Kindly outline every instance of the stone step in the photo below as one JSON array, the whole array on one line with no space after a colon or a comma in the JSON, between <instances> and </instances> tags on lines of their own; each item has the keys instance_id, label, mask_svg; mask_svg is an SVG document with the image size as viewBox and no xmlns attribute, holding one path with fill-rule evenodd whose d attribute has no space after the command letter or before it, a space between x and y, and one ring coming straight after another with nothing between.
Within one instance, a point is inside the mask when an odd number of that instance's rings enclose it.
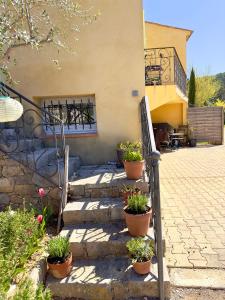
<instances>
[{"instance_id":1,"label":"stone step","mask_svg":"<svg viewBox=\"0 0 225 300\"><path fill-rule=\"evenodd\" d=\"M118 220L124 219L123 210L124 205L122 199L118 198L83 198L72 202L68 202L63 212L63 219L65 225L72 225L76 224L89 222L98 223L108 223L113 221Z\"/></svg>"},{"instance_id":2,"label":"stone step","mask_svg":"<svg viewBox=\"0 0 225 300\"><path fill-rule=\"evenodd\" d=\"M104 165L102 166L81 166L75 177L70 179L69 187L71 196L76 198L85 197L90 197L94 198L101 197L119 197L121 189L124 185L130 185L138 187L145 193L148 193L148 184L146 178L142 178L138 180L128 180L124 171L124 169L120 168L110 165Z\"/></svg>"},{"instance_id":3,"label":"stone step","mask_svg":"<svg viewBox=\"0 0 225 300\"><path fill-rule=\"evenodd\" d=\"M72 272L67 278L61 280L48 276L46 284L48 288L50 288L54 296L71 298L73 297L88 300L125 300L134 297L158 297L157 267L157 263L153 263L151 273L141 276L135 273L128 258L103 258L101 259L91 260L81 260L75 259ZM168 274L164 261L164 276L165 294L166 298L170 298L170 283Z\"/></svg>"},{"instance_id":4,"label":"stone step","mask_svg":"<svg viewBox=\"0 0 225 300\"><path fill-rule=\"evenodd\" d=\"M57 160L53 161L52 161L46 166L42 167L39 171L39 175L35 174L33 178L34 182L40 186L45 186L45 180L40 177L40 174L43 178L47 178L51 180L54 184L58 185L59 175L63 178L64 172L64 160L60 158L59 165L59 172L58 169L58 165ZM76 156L72 157L69 157L69 162L68 175L69 177L73 175L75 171L79 169L80 163L80 157Z\"/></svg>"},{"instance_id":5,"label":"stone step","mask_svg":"<svg viewBox=\"0 0 225 300\"><path fill-rule=\"evenodd\" d=\"M35 138L36 139L21 138L17 140L15 139L11 140L6 138L7 144L4 139L3 141L1 138L0 143L0 147L1 151L8 153L19 152L25 151L27 152L31 152L36 150L40 150L43 146L43 144L42 140Z\"/></svg>"},{"instance_id":6,"label":"stone step","mask_svg":"<svg viewBox=\"0 0 225 300\"><path fill-rule=\"evenodd\" d=\"M33 152L29 152L27 153L21 152L10 155L11 158L13 158L18 161L29 167L38 171L44 167L51 164L51 162L56 160L57 156L56 149L54 148L41 148L43 149L36 150Z\"/></svg>"},{"instance_id":7,"label":"stone step","mask_svg":"<svg viewBox=\"0 0 225 300\"><path fill-rule=\"evenodd\" d=\"M122 255L127 255L126 242L131 239L125 224L122 220L115 223L105 224L95 224L91 223L72 225L64 227L60 234L69 238L70 244L70 248L73 254L73 258L95 258L109 256L113 255L116 256ZM152 228L149 228L149 232L145 239L154 239L153 230Z\"/></svg>"}]
</instances>

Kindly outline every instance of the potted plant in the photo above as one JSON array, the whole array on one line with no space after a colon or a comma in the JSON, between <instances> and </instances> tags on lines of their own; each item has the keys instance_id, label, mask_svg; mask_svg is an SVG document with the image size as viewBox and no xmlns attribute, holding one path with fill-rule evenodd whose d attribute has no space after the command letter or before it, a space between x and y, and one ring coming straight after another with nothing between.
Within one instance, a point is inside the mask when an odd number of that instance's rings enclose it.
<instances>
[{"instance_id":1,"label":"potted plant","mask_svg":"<svg viewBox=\"0 0 225 300\"><path fill-rule=\"evenodd\" d=\"M129 196L141 194L141 190L135 186L127 185L123 185L122 189L121 190L122 197L125 205L129 204L128 203L128 198Z\"/></svg>"},{"instance_id":2,"label":"potted plant","mask_svg":"<svg viewBox=\"0 0 225 300\"><path fill-rule=\"evenodd\" d=\"M144 195L133 195L128 198L128 205L124 207L125 219L128 230L130 234L131 235L135 237L140 236L144 236L148 233L152 212L151 208L148 205L148 198Z\"/></svg>"},{"instance_id":3,"label":"potted plant","mask_svg":"<svg viewBox=\"0 0 225 300\"><path fill-rule=\"evenodd\" d=\"M124 166L126 173L128 179L135 180L140 179L142 176L144 168L144 162L143 157L140 151L135 151L129 150L125 152L123 157L124 159Z\"/></svg>"},{"instance_id":4,"label":"potted plant","mask_svg":"<svg viewBox=\"0 0 225 300\"><path fill-rule=\"evenodd\" d=\"M131 150L136 151L140 151L141 149L141 142L137 141L137 142L124 141L126 142L121 142L117 144L117 155L118 161L121 167L122 165L123 167L123 156L126 151Z\"/></svg>"},{"instance_id":5,"label":"potted plant","mask_svg":"<svg viewBox=\"0 0 225 300\"><path fill-rule=\"evenodd\" d=\"M154 255L154 244L153 240L148 241L148 242L143 239L145 238L136 238L128 241L126 245L132 260L133 267L136 273L143 275L148 274L151 270L151 262L152 258Z\"/></svg>"},{"instance_id":6,"label":"potted plant","mask_svg":"<svg viewBox=\"0 0 225 300\"><path fill-rule=\"evenodd\" d=\"M49 241L48 246L48 253L49 255L47 259L48 269L49 267L49 272L56 278L63 278L67 277L70 273L72 268L72 253L70 252L69 245L69 240L67 237L57 236Z\"/></svg>"}]
</instances>

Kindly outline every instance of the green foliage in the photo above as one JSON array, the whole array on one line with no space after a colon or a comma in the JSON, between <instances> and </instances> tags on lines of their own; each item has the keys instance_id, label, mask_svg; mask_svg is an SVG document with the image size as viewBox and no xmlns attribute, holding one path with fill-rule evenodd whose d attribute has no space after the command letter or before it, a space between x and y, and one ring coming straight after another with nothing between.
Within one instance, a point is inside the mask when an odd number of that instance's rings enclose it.
<instances>
[{"instance_id":1,"label":"green foliage","mask_svg":"<svg viewBox=\"0 0 225 300\"><path fill-rule=\"evenodd\" d=\"M202 106L209 105L209 104L216 96L220 88L220 86L218 82L215 78L215 76L205 76L203 77L197 77L196 80L196 106Z\"/></svg>"},{"instance_id":2,"label":"green foliage","mask_svg":"<svg viewBox=\"0 0 225 300\"><path fill-rule=\"evenodd\" d=\"M188 96L189 106L195 106L196 90L195 73L193 68L192 68L190 77L189 86Z\"/></svg>"},{"instance_id":3,"label":"green foliage","mask_svg":"<svg viewBox=\"0 0 225 300\"><path fill-rule=\"evenodd\" d=\"M140 141L132 142L128 141L124 141L126 142L120 142L117 146L118 149L126 151L141 151L142 147L142 143Z\"/></svg>"},{"instance_id":4,"label":"green foliage","mask_svg":"<svg viewBox=\"0 0 225 300\"><path fill-rule=\"evenodd\" d=\"M215 76L215 77L218 82L220 87L218 92L215 98L218 99L225 99L225 71L224 73L220 73Z\"/></svg>"},{"instance_id":5,"label":"green foliage","mask_svg":"<svg viewBox=\"0 0 225 300\"><path fill-rule=\"evenodd\" d=\"M125 152L123 157L125 161L142 161L143 159L143 157L140 151L133 151L129 150Z\"/></svg>"},{"instance_id":6,"label":"green foliage","mask_svg":"<svg viewBox=\"0 0 225 300\"><path fill-rule=\"evenodd\" d=\"M133 195L129 197L128 198L128 205L127 210L128 208L129 212L136 214L140 214L145 213L147 208L148 202L148 198L144 195Z\"/></svg>"},{"instance_id":7,"label":"green foliage","mask_svg":"<svg viewBox=\"0 0 225 300\"><path fill-rule=\"evenodd\" d=\"M128 241L126 245L130 255L133 263L138 262L143 262L151 260L154 255L154 243L151 239L151 241L145 241L145 239L140 237L138 238L134 238Z\"/></svg>"},{"instance_id":8,"label":"green foliage","mask_svg":"<svg viewBox=\"0 0 225 300\"><path fill-rule=\"evenodd\" d=\"M23 210L14 211L8 210L0 213L0 279L0 300L2 295L8 290L11 283L15 278L18 273L24 271L24 265L34 252L38 249L40 240L43 236L44 232L40 230L40 226L35 217L33 211L29 211Z\"/></svg>"},{"instance_id":9,"label":"green foliage","mask_svg":"<svg viewBox=\"0 0 225 300\"><path fill-rule=\"evenodd\" d=\"M225 100L218 99L216 100L215 101L213 105L219 107L224 107L225 109Z\"/></svg>"},{"instance_id":10,"label":"green foliage","mask_svg":"<svg viewBox=\"0 0 225 300\"><path fill-rule=\"evenodd\" d=\"M55 258L55 257L59 258L63 258L67 257L70 251L69 246L69 240L67 237L57 236L49 241L48 245L48 249L49 257L51 258Z\"/></svg>"},{"instance_id":11,"label":"green foliage","mask_svg":"<svg viewBox=\"0 0 225 300\"><path fill-rule=\"evenodd\" d=\"M24 279L19 285L16 293L13 297L12 300L51 300L52 298L51 291L48 289L44 289L44 287L41 283L36 290L35 290L33 282L29 279Z\"/></svg>"}]
</instances>

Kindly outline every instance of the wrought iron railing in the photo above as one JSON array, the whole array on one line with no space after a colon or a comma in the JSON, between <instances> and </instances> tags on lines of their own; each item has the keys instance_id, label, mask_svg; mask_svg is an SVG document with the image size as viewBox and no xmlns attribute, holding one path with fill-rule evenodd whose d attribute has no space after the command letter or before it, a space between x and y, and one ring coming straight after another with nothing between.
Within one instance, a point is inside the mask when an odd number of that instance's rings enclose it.
<instances>
[{"instance_id":1,"label":"wrought iron railing","mask_svg":"<svg viewBox=\"0 0 225 300\"><path fill-rule=\"evenodd\" d=\"M0 151L4 153L9 157L21 163L33 171L37 174L51 182L54 186L63 187L63 177L65 149L64 125L62 121L42 108L4 83L0 81L0 96L8 96L17 100L23 105L24 110L20 119L14 122L10 122L0 123ZM51 138L46 139L46 134L44 128L48 128L51 133ZM57 125L58 130L57 133L54 124Z\"/></svg>"},{"instance_id":2,"label":"wrought iron railing","mask_svg":"<svg viewBox=\"0 0 225 300\"><path fill-rule=\"evenodd\" d=\"M163 262L163 251L162 234L161 215L160 192L159 170L159 166L160 154L156 149L155 141L154 136L151 118L149 105L148 98L144 97L141 102L141 114L142 134L143 150L143 154L145 159L146 167L146 171L149 182L149 189L151 202L152 206L153 224L154 233L155 237L156 249L156 254L158 266L158 281L160 300L164 300L164 285Z\"/></svg>"},{"instance_id":3,"label":"wrought iron railing","mask_svg":"<svg viewBox=\"0 0 225 300\"><path fill-rule=\"evenodd\" d=\"M155 48L145 49L145 82L146 86L157 85L171 85L173 84L178 86L182 92L186 95L186 86L187 78L186 73L181 63L175 48L173 47L167 47L165 48Z\"/></svg>"}]
</instances>

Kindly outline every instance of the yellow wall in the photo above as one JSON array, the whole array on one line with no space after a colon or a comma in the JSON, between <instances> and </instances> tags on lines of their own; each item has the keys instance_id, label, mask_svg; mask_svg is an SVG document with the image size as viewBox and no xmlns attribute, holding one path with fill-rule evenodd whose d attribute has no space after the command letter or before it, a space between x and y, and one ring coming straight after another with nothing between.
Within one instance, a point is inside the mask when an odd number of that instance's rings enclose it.
<instances>
[{"instance_id":1,"label":"yellow wall","mask_svg":"<svg viewBox=\"0 0 225 300\"><path fill-rule=\"evenodd\" d=\"M183 124L183 105L182 103L176 104L167 104L160 107L152 111L151 110L152 122L155 123L168 123L175 128L176 128L180 125Z\"/></svg>"},{"instance_id":2,"label":"yellow wall","mask_svg":"<svg viewBox=\"0 0 225 300\"><path fill-rule=\"evenodd\" d=\"M158 24L150 23L145 22L145 48L152 48L171 47L175 47L176 50L178 54L180 60L186 72L186 52L187 36L187 32L188 31L179 29L172 27L162 26Z\"/></svg>"},{"instance_id":3,"label":"yellow wall","mask_svg":"<svg viewBox=\"0 0 225 300\"><path fill-rule=\"evenodd\" d=\"M17 65L11 68L12 76L21 83L15 87L19 92L33 99L49 96L95 94L97 119L97 137L68 138L67 142L70 146L71 153L80 155L84 163L103 163L115 158L115 148L118 141L126 139L135 140L140 138L139 102L145 93L144 72L144 57L143 53L144 45L142 0L86 0L81 2L100 10L101 15L97 21L83 29L78 42L69 41L76 47L76 54L68 53L61 51L59 54L49 46L44 46L37 57L37 52L27 48L15 49L13 54L17 60ZM59 59L61 70L57 70L50 58ZM133 97L131 90L139 90L139 97Z\"/></svg>"}]
</instances>

